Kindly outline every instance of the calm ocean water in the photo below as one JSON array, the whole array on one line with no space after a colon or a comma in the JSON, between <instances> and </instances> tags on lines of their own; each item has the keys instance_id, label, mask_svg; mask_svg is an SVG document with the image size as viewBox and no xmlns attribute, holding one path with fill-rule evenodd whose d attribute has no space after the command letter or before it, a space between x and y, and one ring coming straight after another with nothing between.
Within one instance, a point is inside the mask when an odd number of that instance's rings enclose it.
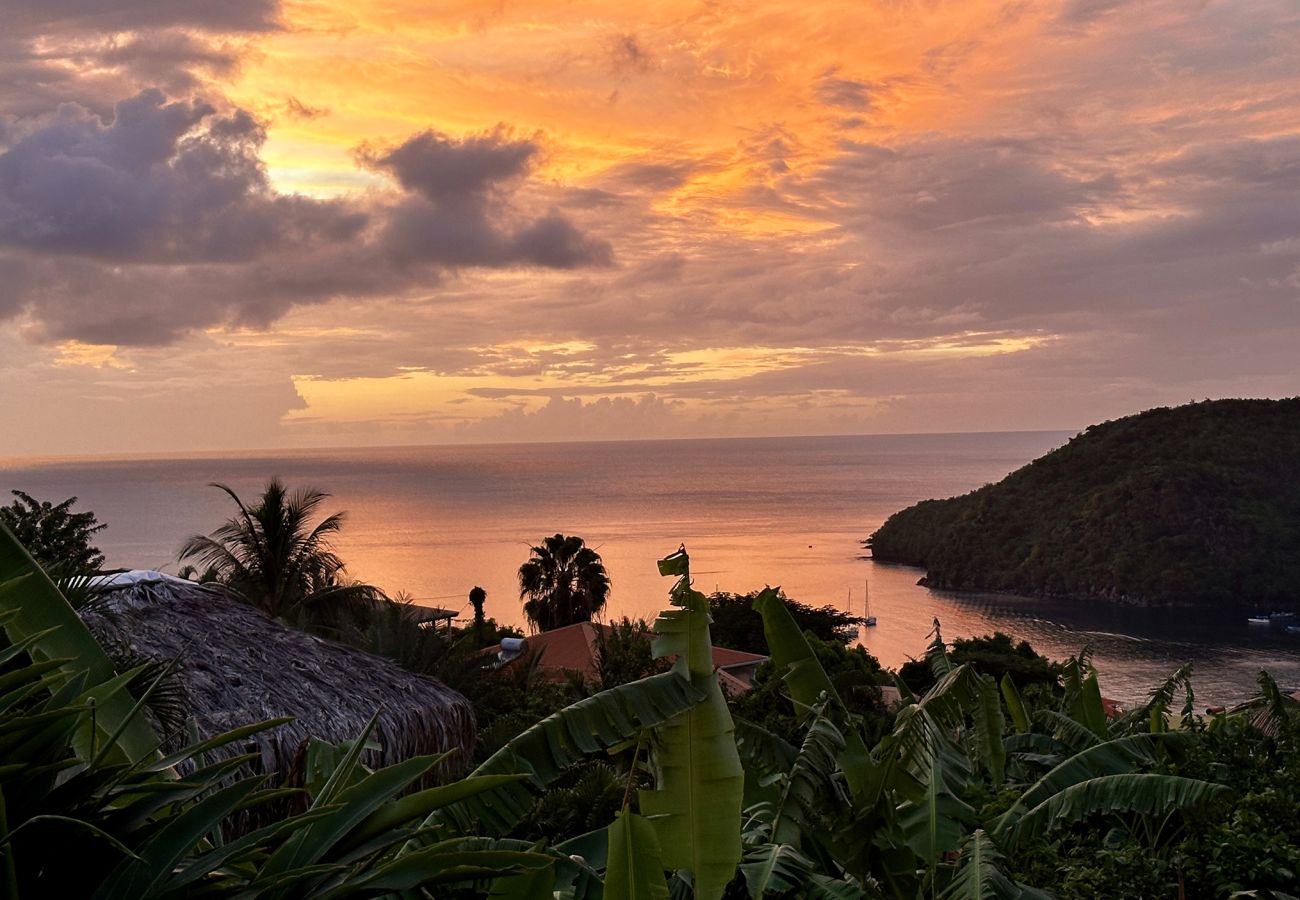
<instances>
[{"instance_id":1,"label":"calm ocean water","mask_svg":"<svg viewBox=\"0 0 1300 900\"><path fill-rule=\"evenodd\" d=\"M938 617L948 638L1001 630L1028 639L1040 651L1059 658L1090 644L1108 696L1134 701L1185 660L1196 661L1199 705L1236 700L1253 692L1256 671L1266 667L1285 685L1300 686L1300 638L1248 629L1241 617L1049 603L1024 598L945 595L915 585L921 571L863 561L859 542L893 512L922 499L961 493L995 480L1067 440L1068 434L1053 432L388 448L116 459L0 460L0 485L54 501L75 494L109 526L98 541L113 566L176 570L176 550L189 533L210 531L231 513L230 501L207 483L220 480L250 499L273 473L294 485L310 484L333 493L332 509L347 509L348 522L336 546L353 575L434 605L467 611L466 594L476 583L488 590L488 614L507 622L521 621L514 574L534 541L557 531L582 535L604 558L612 577L611 615L651 616L666 603L667 580L657 576L655 560L686 543L699 588L747 591L776 583L801 602L861 609L865 582L879 626L863 632L864 644L888 666L922 653L933 618Z\"/></svg>"}]
</instances>

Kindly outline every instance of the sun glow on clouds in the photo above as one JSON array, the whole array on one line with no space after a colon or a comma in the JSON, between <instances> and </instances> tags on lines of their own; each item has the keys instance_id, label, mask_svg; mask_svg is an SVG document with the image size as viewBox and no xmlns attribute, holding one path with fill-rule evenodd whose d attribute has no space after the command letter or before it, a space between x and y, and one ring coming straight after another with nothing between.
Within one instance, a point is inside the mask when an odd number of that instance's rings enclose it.
<instances>
[{"instance_id":1,"label":"sun glow on clouds","mask_svg":"<svg viewBox=\"0 0 1300 900\"><path fill-rule=\"evenodd\" d=\"M700 202L745 194L758 170L773 176L816 160L834 147L849 119L876 133L899 127L917 130L980 116L977 87L985 77L998 77L1000 48L1035 23L1010 21L1002 4L976 3L904 16L884 5L861 4L851 16L836 4L721 4L705 9L690 1L636 7L545 1L504 5L395 2L362 8L343 2L287 3L283 17L290 27L259 42L259 52L245 60L231 98L255 108L275 108L273 98L291 96L319 117L275 116L266 153L272 179L284 187L331 194L356 188L350 151L359 138L396 139L433 121L451 134L486 129L504 121L523 131L544 130L550 142L546 172L566 180L595 175L621 162L674 146L686 157L718 161L673 192ZM936 54L974 32L993 44L980 67L966 70L967 96L955 97L940 76L916 70L954 65ZM725 227L754 226L761 233L801 226L792 211L728 209ZM763 135L768 123L779 124L787 139ZM671 195L657 201L671 209Z\"/></svg>"},{"instance_id":2,"label":"sun glow on clouds","mask_svg":"<svg viewBox=\"0 0 1300 900\"><path fill-rule=\"evenodd\" d=\"M117 355L118 347L112 345L88 344L77 341L63 341L56 348L58 354L52 364L57 367L77 367L130 369L131 365Z\"/></svg>"},{"instance_id":3,"label":"sun glow on clouds","mask_svg":"<svg viewBox=\"0 0 1300 900\"><path fill-rule=\"evenodd\" d=\"M711 396L761 374L795 370L816 361L870 357L903 359L942 358L972 358L1014 353L1041 347L1053 340L1050 335L1014 336L969 333L938 340L885 342L878 346L761 348L757 347L708 348L660 353L647 360L605 364L597 371L570 363L597 348L585 342L552 343L520 342L479 349L486 359L496 360L502 369L487 365L472 374L451 374L412 369L381 377L323 379L296 375L294 385L306 406L287 415L287 422L419 420L449 428L515 410L536 411L556 396L583 395L626 399L692 384L709 384ZM864 406L850 391L812 388L784 405L849 401L856 407ZM508 370L522 355L538 362L538 372L512 375ZM684 401L681 409L699 411L711 401L709 395Z\"/></svg>"},{"instance_id":4,"label":"sun glow on clouds","mask_svg":"<svg viewBox=\"0 0 1300 900\"><path fill-rule=\"evenodd\" d=\"M221 441L245 446L358 434L395 422L394 441L563 433L585 418L632 433L671 434L708 419L715 433L1066 427L1192 396L1293 393L1300 328L1300 179L1300 12L1290 0L1014 0L612 4L598 1L232 0L218 4L97 3L95 16L47 14L36 0L15 0L26 16L0 37L0 317L33 343L15 377L52 406L81 386L190 409L194 379L261 397L255 430L212 421Z\"/></svg>"}]
</instances>

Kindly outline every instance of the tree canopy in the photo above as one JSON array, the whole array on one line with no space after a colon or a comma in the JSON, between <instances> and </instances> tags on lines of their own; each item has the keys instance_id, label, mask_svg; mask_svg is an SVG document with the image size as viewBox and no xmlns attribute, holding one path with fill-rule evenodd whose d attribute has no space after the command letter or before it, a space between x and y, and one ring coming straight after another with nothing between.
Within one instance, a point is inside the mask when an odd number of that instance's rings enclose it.
<instances>
[{"instance_id":1,"label":"tree canopy","mask_svg":"<svg viewBox=\"0 0 1300 900\"><path fill-rule=\"evenodd\" d=\"M752 605L758 592L743 594L718 592L709 596L713 641L719 646L765 655L769 653L762 618ZM782 593L780 597L788 608L800 630L812 632L819 640L829 643L848 644L857 634L857 628L864 620L829 605L815 607L790 599Z\"/></svg>"},{"instance_id":2,"label":"tree canopy","mask_svg":"<svg viewBox=\"0 0 1300 900\"><path fill-rule=\"evenodd\" d=\"M57 576L91 573L101 569L106 557L93 543L94 535L106 528L91 511L75 512L71 510L79 499L74 496L56 504L37 500L22 490L11 490L16 499L8 507L0 507L0 519L41 566Z\"/></svg>"},{"instance_id":3,"label":"tree canopy","mask_svg":"<svg viewBox=\"0 0 1300 900\"><path fill-rule=\"evenodd\" d=\"M996 632L990 635L954 639L949 656L955 664L969 664L980 673L991 676L1000 682L1007 675L1017 687L1022 690L1032 685L1042 685L1049 689L1054 688L1062 675L1062 666L1035 651L1027 641L1016 641L1004 632ZM921 693L933 686L937 679L929 663L923 659L906 662L899 670L900 677L913 691Z\"/></svg>"},{"instance_id":4,"label":"tree canopy","mask_svg":"<svg viewBox=\"0 0 1300 900\"><path fill-rule=\"evenodd\" d=\"M1295 608L1300 596L1300 398L1281 400L1222 400L1158 409L1091 427L1065 445L993 484L956 498L925 501L892 515L870 539L875 560L926 567L926 585L957 590L983 590L1170 605L1229 604L1258 609Z\"/></svg>"}]
</instances>

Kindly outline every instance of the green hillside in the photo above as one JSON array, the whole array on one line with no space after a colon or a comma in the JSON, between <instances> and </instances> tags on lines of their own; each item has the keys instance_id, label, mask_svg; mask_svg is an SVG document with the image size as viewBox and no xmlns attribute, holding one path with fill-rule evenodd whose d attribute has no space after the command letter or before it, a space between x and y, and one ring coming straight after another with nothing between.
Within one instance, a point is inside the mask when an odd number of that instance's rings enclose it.
<instances>
[{"instance_id":1,"label":"green hillside","mask_svg":"<svg viewBox=\"0 0 1300 900\"><path fill-rule=\"evenodd\" d=\"M998 591L1155 604L1228 604L1260 610L1300 608L1300 398L1281 400L1221 400L1153 410L1091 427L1066 444L995 483L954 499L924 501L891 516L871 537L875 560L926 567L925 585L946 589Z\"/></svg>"}]
</instances>

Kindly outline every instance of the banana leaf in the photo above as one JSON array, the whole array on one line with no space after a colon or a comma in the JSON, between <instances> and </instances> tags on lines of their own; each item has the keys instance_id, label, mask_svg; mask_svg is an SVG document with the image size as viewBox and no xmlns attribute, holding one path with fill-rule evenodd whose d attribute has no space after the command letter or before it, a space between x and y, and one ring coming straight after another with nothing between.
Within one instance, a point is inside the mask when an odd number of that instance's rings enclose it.
<instances>
[{"instance_id":1,"label":"banana leaf","mask_svg":"<svg viewBox=\"0 0 1300 900\"><path fill-rule=\"evenodd\" d=\"M1026 812L1015 821L1000 821L994 834L1001 846L1010 850L1055 828L1081 821L1098 813L1134 813L1146 815L1166 814L1171 811L1198 808L1230 793L1226 786L1189 778L1160 774L1120 774L1102 776L1082 781L1052 795Z\"/></svg>"},{"instance_id":2,"label":"banana leaf","mask_svg":"<svg viewBox=\"0 0 1300 900\"><path fill-rule=\"evenodd\" d=\"M990 837L981 829L976 829L963 845L957 868L942 896L942 900L1029 900L1033 898L1049 898L1048 894L1015 882L999 869L998 864L1003 861L1003 857Z\"/></svg>"},{"instance_id":3,"label":"banana leaf","mask_svg":"<svg viewBox=\"0 0 1300 900\"><path fill-rule=\"evenodd\" d=\"M753 848L746 852L740 870L751 898L757 900L769 894L780 896L788 895L808 882L813 864L790 844L770 843Z\"/></svg>"},{"instance_id":4,"label":"banana leaf","mask_svg":"<svg viewBox=\"0 0 1300 900\"><path fill-rule=\"evenodd\" d=\"M873 806L880 786L880 775L858 730L845 720L846 708L841 698L779 595L779 588L768 587L755 598L752 607L762 615L765 636L777 671L785 682L797 711L805 717L825 699L833 705L829 712L832 719L841 718L839 724L844 735L845 745L840 757L840 766L856 800Z\"/></svg>"},{"instance_id":5,"label":"banana leaf","mask_svg":"<svg viewBox=\"0 0 1300 900\"><path fill-rule=\"evenodd\" d=\"M598 693L562 709L518 735L476 768L470 776L527 774L527 781L508 783L435 812L424 824L442 824L459 834L467 834L479 829L491 834L508 834L534 807L538 793L565 770L593 753L602 752L636 737L644 730L655 727L691 708L706 695L677 671L669 671Z\"/></svg>"},{"instance_id":6,"label":"banana leaf","mask_svg":"<svg viewBox=\"0 0 1300 900\"><path fill-rule=\"evenodd\" d=\"M669 894L664 874L665 868L660 847L654 826L646 818L625 810L608 826L608 863L604 880L604 900L667 900Z\"/></svg>"},{"instance_id":7,"label":"banana leaf","mask_svg":"<svg viewBox=\"0 0 1300 900\"><path fill-rule=\"evenodd\" d=\"M706 698L658 727L651 760L657 788L640 793L641 812L653 821L667 868L687 870L693 883L695 900L718 900L731 880L741 859L740 815L744 789L744 773L738 756L729 708L714 673L707 597L691 588L688 558L684 550L661 562L661 569L681 573L670 595L675 608L661 613L655 623L654 657L677 656L671 671L690 681Z\"/></svg>"},{"instance_id":8,"label":"banana leaf","mask_svg":"<svg viewBox=\"0 0 1300 900\"><path fill-rule=\"evenodd\" d=\"M29 641L28 651L34 661L61 659L67 661L60 667L67 677L84 672L91 687L110 681L115 675L113 664L90 632L53 582L5 526L0 522L0 614L5 615L4 628L10 640L15 643ZM135 710L135 702L124 691L100 699L95 711L95 725L99 736L106 739L116 733L111 761L131 763L152 758L160 742L145 717ZM89 743L79 741L78 755L85 760L93 755Z\"/></svg>"}]
</instances>

